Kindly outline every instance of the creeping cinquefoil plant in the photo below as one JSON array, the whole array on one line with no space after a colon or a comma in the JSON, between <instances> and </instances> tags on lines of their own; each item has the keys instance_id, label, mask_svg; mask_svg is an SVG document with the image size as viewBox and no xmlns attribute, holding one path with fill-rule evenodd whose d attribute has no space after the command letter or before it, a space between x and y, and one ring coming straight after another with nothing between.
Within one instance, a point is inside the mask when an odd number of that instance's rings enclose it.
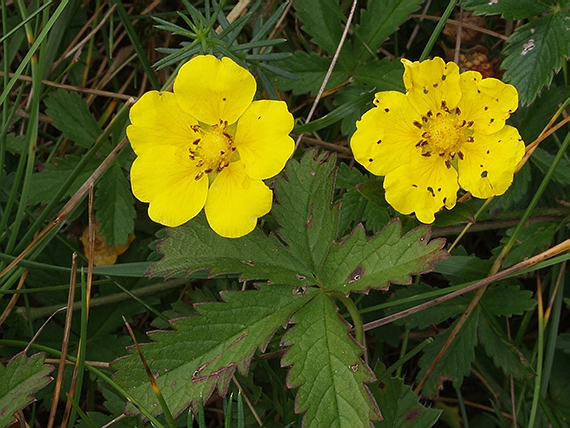
<instances>
[{"instance_id":1,"label":"creeping cinquefoil plant","mask_svg":"<svg viewBox=\"0 0 570 428\"><path fill-rule=\"evenodd\" d=\"M433 223L435 214L443 207L450 209L455 206L459 187L463 188L479 199L503 194L511 185L514 172L524 154L524 144L516 128L504 123L518 107L517 89L494 78L483 78L479 72L469 71L460 74L457 64L437 58L416 63L403 59L406 94L395 91L378 92L375 96L374 107L363 115L351 140L351 147L356 160L375 175L385 176L384 184L387 202L402 214L414 213L422 223Z\"/></svg>"}]
</instances>

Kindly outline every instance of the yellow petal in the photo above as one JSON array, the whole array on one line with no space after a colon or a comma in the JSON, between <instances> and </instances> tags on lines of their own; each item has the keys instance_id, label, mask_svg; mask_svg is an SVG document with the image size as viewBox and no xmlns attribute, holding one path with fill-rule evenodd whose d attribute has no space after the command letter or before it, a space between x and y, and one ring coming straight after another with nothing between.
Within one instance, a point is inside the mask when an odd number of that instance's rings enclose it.
<instances>
[{"instance_id":1,"label":"yellow petal","mask_svg":"<svg viewBox=\"0 0 570 428\"><path fill-rule=\"evenodd\" d=\"M409 100L416 110L422 115L426 115L431 110L434 114L438 111L442 110L442 102L445 102L446 108L451 109L455 108L460 99L461 95L459 75L459 69L457 65L452 62L445 63L442 58L436 57L433 59L420 62L412 62L406 59L402 59L405 69L403 78Z\"/></svg>"},{"instance_id":2,"label":"yellow petal","mask_svg":"<svg viewBox=\"0 0 570 428\"><path fill-rule=\"evenodd\" d=\"M393 91L376 93L374 104L377 106L366 112L356 124L357 129L351 139L350 145L355 159L367 169L375 175L385 175L399 166L408 162L411 155L417 151L415 146L421 139L421 116L412 108L405 94ZM414 125L415 121L419 127Z\"/></svg>"},{"instance_id":3,"label":"yellow petal","mask_svg":"<svg viewBox=\"0 0 570 428\"><path fill-rule=\"evenodd\" d=\"M204 205L208 191L208 180L207 175L198 180L195 179L200 171L188 157L188 152L175 146L160 146L141 151L131 167L131 183L133 194L141 201L150 203L148 214L153 221L167 226L174 227L184 223L198 214Z\"/></svg>"},{"instance_id":4,"label":"yellow petal","mask_svg":"<svg viewBox=\"0 0 570 428\"><path fill-rule=\"evenodd\" d=\"M402 214L408 214L415 212L418 220L424 223L432 223L435 219L434 214L444 206L448 209L454 208L456 201L456 195L459 188L455 169L446 167L445 162L437 156L426 158L419 156L414 156L409 164L402 166L391 172L385 177L384 184L386 201L395 209Z\"/></svg>"},{"instance_id":5,"label":"yellow petal","mask_svg":"<svg viewBox=\"0 0 570 428\"><path fill-rule=\"evenodd\" d=\"M197 120L181 109L172 93L151 91L144 94L131 108L130 115L131 125L127 127L127 135L135 153L146 148L164 145L173 145L181 147L188 147L190 142L199 137L190 127L197 124Z\"/></svg>"},{"instance_id":6,"label":"yellow petal","mask_svg":"<svg viewBox=\"0 0 570 428\"><path fill-rule=\"evenodd\" d=\"M505 121L518 107L518 93L514 86L504 83L499 80L492 78L488 78L482 79L481 74L474 71L469 71L461 74L461 83L462 97L458 105L461 111L461 118L474 123L472 128L476 133L491 134L498 131L504 127Z\"/></svg>"},{"instance_id":7,"label":"yellow petal","mask_svg":"<svg viewBox=\"0 0 570 428\"><path fill-rule=\"evenodd\" d=\"M471 192L473 196L480 198L486 198L504 193L512 183L514 172L525 152L525 146L516 128L506 126L500 131L492 135L474 134L474 143L466 143L462 146L463 160L459 160L458 164L459 182L462 188Z\"/></svg>"},{"instance_id":8,"label":"yellow petal","mask_svg":"<svg viewBox=\"0 0 570 428\"><path fill-rule=\"evenodd\" d=\"M238 65L230 58L224 57L220 60L211 55L200 55L195 57L182 66L174 84L174 93L182 109L204 123L211 125L217 124L221 121L227 121L229 125L235 123L252 101L256 91L256 81L249 71Z\"/></svg>"},{"instance_id":9,"label":"yellow petal","mask_svg":"<svg viewBox=\"0 0 570 428\"><path fill-rule=\"evenodd\" d=\"M253 102L239 119L235 136L235 145L241 159L247 170L248 176L255 179L266 179L274 176L282 170L286 162L292 154L294 149L294 141L289 135L293 128L294 122L293 116L289 113L286 103L282 101L261 100Z\"/></svg>"},{"instance_id":10,"label":"yellow petal","mask_svg":"<svg viewBox=\"0 0 570 428\"><path fill-rule=\"evenodd\" d=\"M272 203L272 192L262 181L249 178L241 161L231 163L229 167L224 169L215 179L211 185L205 207L205 211L208 222L214 231L221 236L229 238L238 238L251 232L257 224L257 219L270 211Z\"/></svg>"}]
</instances>

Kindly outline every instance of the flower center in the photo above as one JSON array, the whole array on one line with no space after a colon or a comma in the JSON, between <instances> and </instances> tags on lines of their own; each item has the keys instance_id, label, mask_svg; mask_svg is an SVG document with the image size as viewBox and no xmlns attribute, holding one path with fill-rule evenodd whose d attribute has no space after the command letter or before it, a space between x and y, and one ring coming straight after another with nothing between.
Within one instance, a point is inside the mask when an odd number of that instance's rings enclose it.
<instances>
[{"instance_id":1,"label":"flower center","mask_svg":"<svg viewBox=\"0 0 570 428\"><path fill-rule=\"evenodd\" d=\"M474 142L472 129L470 129L474 122L461 119L461 112L459 108L456 108L452 111L448 108L446 102L442 100L441 110L434 115L432 111L428 111L426 115L422 117L422 124L416 121L412 124L423 131L422 138L415 146L421 150L421 155L425 157L429 157L433 155L437 155L445 159L445 163L449 169L456 156L463 160L463 154L460 150L462 144Z\"/></svg>"},{"instance_id":2,"label":"flower center","mask_svg":"<svg viewBox=\"0 0 570 428\"><path fill-rule=\"evenodd\" d=\"M193 131L201 134L201 137L193 141L189 149L189 156L191 160L196 160L196 167L201 169L194 179L199 180L206 174L217 174L230 164L232 156L236 149L234 145L233 137L226 131L227 122L221 122L217 125L213 125L208 128L207 126L196 125L192 126Z\"/></svg>"}]
</instances>

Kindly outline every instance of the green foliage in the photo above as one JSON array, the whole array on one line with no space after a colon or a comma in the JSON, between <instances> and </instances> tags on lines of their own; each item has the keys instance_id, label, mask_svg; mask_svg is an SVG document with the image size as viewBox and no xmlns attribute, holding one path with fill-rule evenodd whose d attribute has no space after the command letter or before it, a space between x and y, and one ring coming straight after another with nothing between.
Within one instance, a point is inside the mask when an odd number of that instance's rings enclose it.
<instances>
[{"instance_id":1,"label":"green foliage","mask_svg":"<svg viewBox=\"0 0 570 428\"><path fill-rule=\"evenodd\" d=\"M460 4L465 9L481 15L485 14L490 15L495 15L499 14L508 19L524 19L539 15L549 10L548 5L544 2L532 0L502 0L498 1L480 0L461 0Z\"/></svg>"},{"instance_id":2,"label":"green foliage","mask_svg":"<svg viewBox=\"0 0 570 428\"><path fill-rule=\"evenodd\" d=\"M371 398L369 390L364 384L374 380L373 373L360 357L363 350L348 334L348 327L345 321L338 316L336 307L326 295L320 294L293 316L294 327L284 336L282 343L289 348L281 362L284 366L292 365L288 378L288 386L299 388L296 401L296 412L306 413L303 419L303 427L368 427L371 421L380 420L380 410Z\"/></svg>"},{"instance_id":3,"label":"green foliage","mask_svg":"<svg viewBox=\"0 0 570 428\"><path fill-rule=\"evenodd\" d=\"M570 10L562 10L539 17L518 28L509 39L508 44L504 51L505 57L502 66L505 70L504 79L514 85L519 93L519 99L522 104L531 103L543 88L551 83L555 72L560 70L564 62L564 58L570 57L570 40L568 36L567 23L570 18Z\"/></svg>"},{"instance_id":4,"label":"green foliage","mask_svg":"<svg viewBox=\"0 0 570 428\"><path fill-rule=\"evenodd\" d=\"M4 427L9 425L15 421L14 414L34 401L34 394L45 386L52 380L48 375L53 370L53 366L44 364L44 354L37 354L27 358L22 352L11 359L6 366L0 364L0 410L0 426Z\"/></svg>"},{"instance_id":5,"label":"green foliage","mask_svg":"<svg viewBox=\"0 0 570 428\"><path fill-rule=\"evenodd\" d=\"M291 160L286 167L286 179L280 180L276 188L277 204L273 212L281 227L276 233L285 243L258 230L240 239L224 239L215 234L201 217L193 219L184 226L171 230L167 239L158 247L165 257L149 269L152 275L170 275L182 271L187 273L204 268L210 268L210 274L239 273L242 279L267 279L272 285L260 286L259 290L223 294L224 303L206 303L195 306L201 316L173 322L174 332L159 332L149 334L156 343L144 345L143 352L154 373L159 373L157 381L173 413L177 413L190 404L195 411L200 397L208 397L216 387L223 395L227 390L228 382L235 369L245 375L255 349L263 350L279 326L292 322L294 326L280 344L289 348L281 364L292 365L289 380L290 387L299 387L296 411L305 413L305 426L365 426L380 416L365 384L374 380L371 370L360 358L363 349L355 343L344 320L339 317L332 299L338 292L346 296L352 291L365 291L371 288L387 288L389 282L409 283L410 275L431 270L432 263L446 257L442 240L429 241L429 229L425 227L415 229L402 237L400 223L395 221L369 241L360 227L339 245L335 241L338 231L339 205L332 205L336 159L308 153L298 162ZM138 359L132 357L116 361L114 368L118 370L115 380L127 390L136 389L136 397L158 413L154 395ZM319 406L323 400L330 402L332 407Z\"/></svg>"},{"instance_id":6,"label":"green foliage","mask_svg":"<svg viewBox=\"0 0 570 428\"><path fill-rule=\"evenodd\" d=\"M370 387L373 395L382 411L383 420L374 425L378 428L427 428L433 426L438 420L441 411L424 407L418 401L418 397L409 386L405 385L401 378L395 377L384 376L386 367L380 362L375 369L376 376L381 379L373 383Z\"/></svg>"},{"instance_id":7,"label":"green foliage","mask_svg":"<svg viewBox=\"0 0 570 428\"><path fill-rule=\"evenodd\" d=\"M70 92L63 90L58 90L45 99L45 103L47 107L46 114L53 119L53 126L62 131L66 137L84 148L90 148L102 132L101 128L90 112L86 102L75 92Z\"/></svg>"},{"instance_id":8,"label":"green foliage","mask_svg":"<svg viewBox=\"0 0 570 428\"><path fill-rule=\"evenodd\" d=\"M105 237L106 245L113 247L127 243L129 234L133 232L134 228L134 219L136 215L134 207L134 199L130 190L130 186L119 164L115 161L102 177L98 184L95 203L96 217L99 227L99 233Z\"/></svg>"}]
</instances>

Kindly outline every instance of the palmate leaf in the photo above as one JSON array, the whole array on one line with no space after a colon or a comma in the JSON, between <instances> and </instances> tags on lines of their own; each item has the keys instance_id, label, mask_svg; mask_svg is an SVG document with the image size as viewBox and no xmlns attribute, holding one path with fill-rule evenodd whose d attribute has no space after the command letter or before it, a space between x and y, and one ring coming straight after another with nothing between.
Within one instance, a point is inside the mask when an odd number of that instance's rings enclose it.
<instances>
[{"instance_id":1,"label":"palmate leaf","mask_svg":"<svg viewBox=\"0 0 570 428\"><path fill-rule=\"evenodd\" d=\"M168 230L168 238L159 245L159 250L165 257L150 267L148 273L153 276L158 275L170 276L181 271L187 274L207 267L212 275L217 275L223 273L241 273L241 278L245 280L254 279L265 279L274 284L304 285L312 275L311 271L301 262L290 254L286 248L276 239L266 235L258 229L240 239L229 239L221 237L211 230L203 216L198 216L183 226Z\"/></svg>"},{"instance_id":2,"label":"palmate leaf","mask_svg":"<svg viewBox=\"0 0 570 428\"><path fill-rule=\"evenodd\" d=\"M331 244L336 237L339 218L339 205L332 206L335 172L335 166L334 157L327 162L327 154L318 156L315 151L313 156L308 152L300 162L289 162L286 169L287 180L281 180L277 183L276 192L279 204L273 207L273 214L282 227L278 232L288 244L289 249L299 260L303 260L312 272L320 271Z\"/></svg>"},{"instance_id":3,"label":"palmate leaf","mask_svg":"<svg viewBox=\"0 0 570 428\"><path fill-rule=\"evenodd\" d=\"M424 407L418 401L418 397L409 386L405 385L401 378L396 378L388 377L370 385L371 391L381 409L384 420L375 424L376 428L427 428L433 426L438 419L442 411ZM380 376L385 369L384 365L380 363L375 369L375 375Z\"/></svg>"},{"instance_id":4,"label":"palmate leaf","mask_svg":"<svg viewBox=\"0 0 570 428\"><path fill-rule=\"evenodd\" d=\"M53 366L44 364L44 354L37 354L27 358L22 352L10 360L6 367L0 363L0 427L4 427L9 425L15 421L14 414L35 400L34 393L46 386L53 379L47 375L53 371Z\"/></svg>"},{"instance_id":5,"label":"palmate leaf","mask_svg":"<svg viewBox=\"0 0 570 428\"><path fill-rule=\"evenodd\" d=\"M334 290L347 294L354 291L365 292L371 288L386 289L390 283L411 284L411 275L424 273L433 270L433 263L447 257L448 253L442 248L446 240L440 239L429 241L430 235L430 227L422 226L417 228L402 236L401 231L401 224L398 219L389 224L378 234L372 238L368 239L362 226L357 227L352 234L344 242L333 246L320 274L323 282L328 290Z\"/></svg>"},{"instance_id":6,"label":"palmate leaf","mask_svg":"<svg viewBox=\"0 0 570 428\"><path fill-rule=\"evenodd\" d=\"M311 36L314 43L324 49L332 55L336 50L342 34L343 29L341 22L346 19L344 15L340 10L338 0L295 0L294 5L298 19L303 23L303 30Z\"/></svg>"},{"instance_id":7,"label":"palmate leaf","mask_svg":"<svg viewBox=\"0 0 570 428\"><path fill-rule=\"evenodd\" d=\"M551 83L554 73L559 71L565 59L570 56L570 37L568 37L568 21L570 17L570 11L558 11L533 20L517 29L510 38L507 46L504 51L505 57L502 66L505 70L504 79L515 86L519 93L519 99L522 104L530 104L545 86Z\"/></svg>"},{"instance_id":8,"label":"palmate leaf","mask_svg":"<svg viewBox=\"0 0 570 428\"><path fill-rule=\"evenodd\" d=\"M318 291L311 288L299 294L294 287L265 285L254 291L234 292L222 292L223 303L211 303L195 305L201 316L172 321L173 331L159 331L148 334L155 343L141 345L142 351L172 414L178 414L190 405L196 411L200 398L206 401L216 387L224 395L235 369L246 376L253 353L258 349L263 351L271 337L279 328L287 323L292 314L309 302ZM113 368L118 370L113 379L133 395L146 409L152 409L153 414L161 413L155 394L138 355L117 359L113 364ZM136 415L137 409L128 404L125 412Z\"/></svg>"},{"instance_id":9,"label":"palmate leaf","mask_svg":"<svg viewBox=\"0 0 570 428\"><path fill-rule=\"evenodd\" d=\"M328 295L321 293L292 317L295 325L284 337L283 344L290 347L282 360L282 365L291 367L288 377L288 386L300 388L296 398L295 410L299 413L306 412L302 425L307 428L336 427L354 428L371 426L371 421L380 420L381 414L365 384L374 380L374 375L367 365L360 358L363 350L348 333L348 326L338 314L335 306Z\"/></svg>"}]
</instances>

